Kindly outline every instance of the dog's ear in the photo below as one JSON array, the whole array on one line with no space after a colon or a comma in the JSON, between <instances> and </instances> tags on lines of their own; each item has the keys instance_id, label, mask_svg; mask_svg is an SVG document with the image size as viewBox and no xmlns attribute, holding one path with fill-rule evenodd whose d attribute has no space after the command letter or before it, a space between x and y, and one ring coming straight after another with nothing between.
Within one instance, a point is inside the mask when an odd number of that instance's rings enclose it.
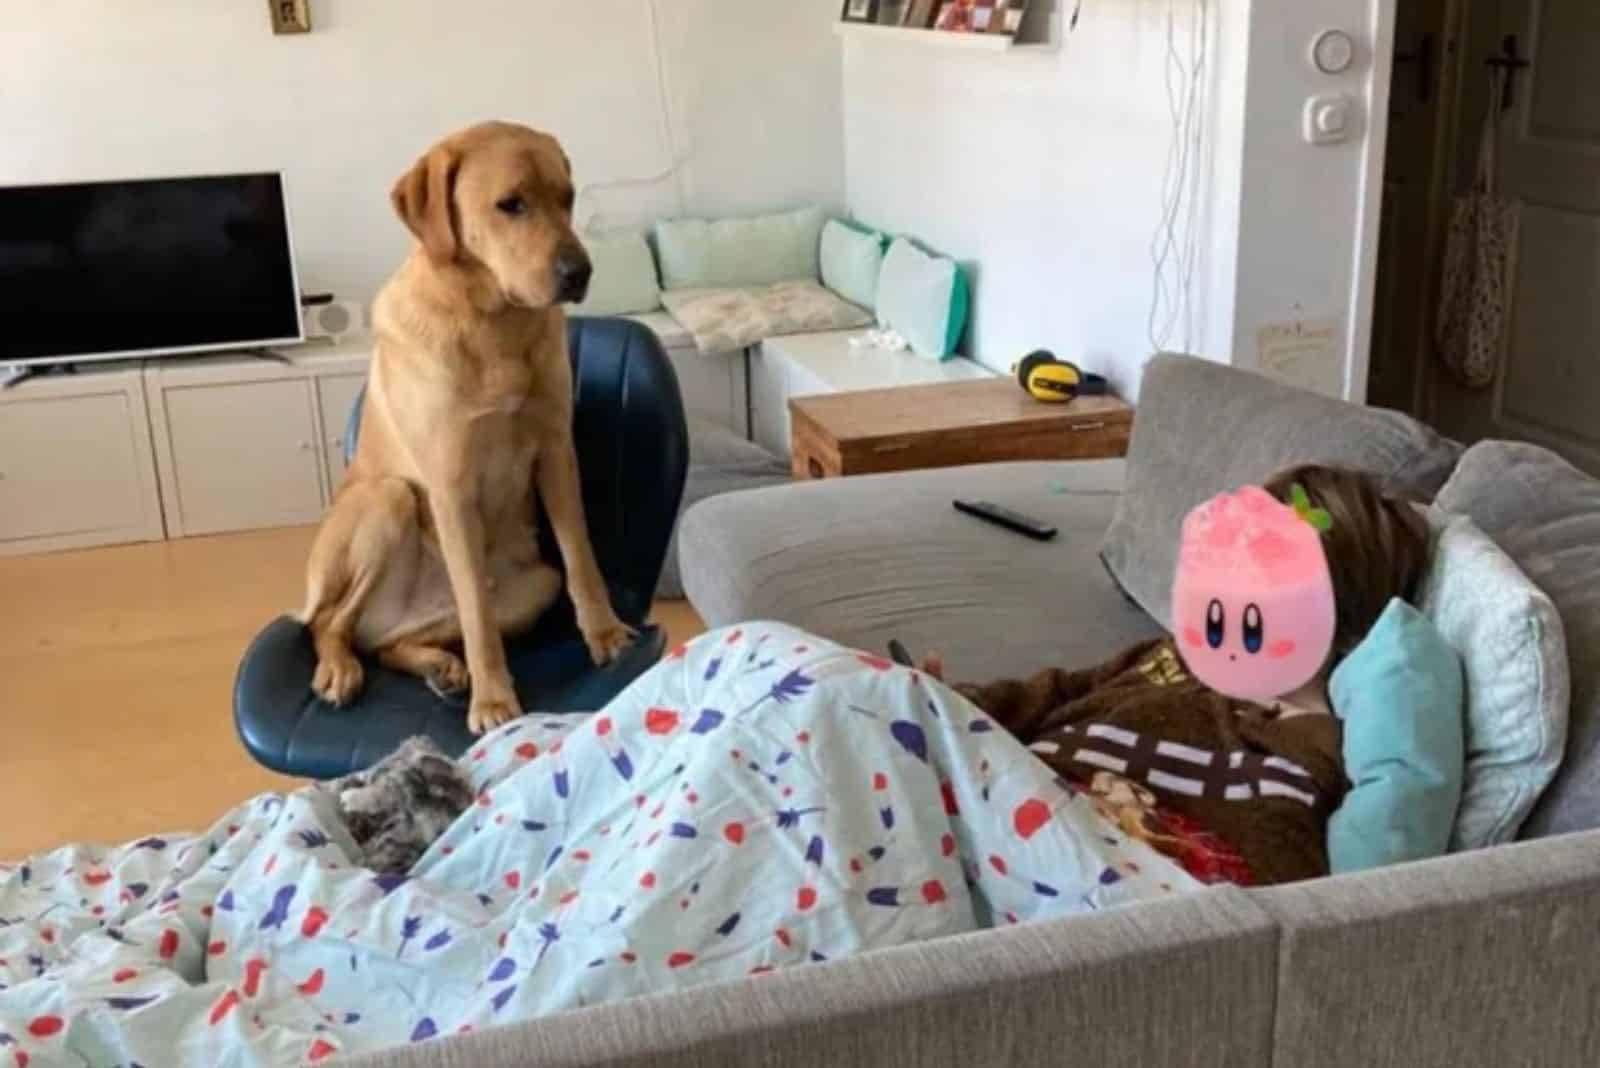
<instances>
[{"instance_id":1,"label":"dog's ear","mask_svg":"<svg viewBox=\"0 0 1600 1068\"><path fill-rule=\"evenodd\" d=\"M459 151L449 146L437 146L421 158L393 187L391 198L396 213L421 243L430 257L442 264L456 259L459 247L453 196L461 159Z\"/></svg>"}]
</instances>

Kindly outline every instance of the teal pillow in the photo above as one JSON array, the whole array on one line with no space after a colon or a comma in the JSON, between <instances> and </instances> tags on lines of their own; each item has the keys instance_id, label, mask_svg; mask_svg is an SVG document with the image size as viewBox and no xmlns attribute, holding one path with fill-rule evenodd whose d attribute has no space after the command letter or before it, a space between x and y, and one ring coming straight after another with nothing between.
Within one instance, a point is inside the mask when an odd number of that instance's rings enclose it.
<instances>
[{"instance_id":1,"label":"teal pillow","mask_svg":"<svg viewBox=\"0 0 1600 1068\"><path fill-rule=\"evenodd\" d=\"M926 252L907 239L899 238L891 246L885 258L879 281L877 310L881 324L905 337L913 350L926 358L941 360L954 355L966 323L970 298L965 274L954 261Z\"/></svg>"},{"instance_id":2,"label":"teal pillow","mask_svg":"<svg viewBox=\"0 0 1600 1068\"><path fill-rule=\"evenodd\" d=\"M1343 748L1347 776L1354 785L1328 823L1328 847L1331 870L1336 874L1442 855L1447 851L1462 791L1465 759L1463 662L1427 617L1403 600L1393 599L1363 642L1338 665L1330 680L1330 697L1336 714L1343 722Z\"/></svg>"},{"instance_id":3,"label":"teal pillow","mask_svg":"<svg viewBox=\"0 0 1600 1068\"><path fill-rule=\"evenodd\" d=\"M660 221L655 227L655 239L664 289L743 287L798 280L817 280L820 275L820 237L826 217L820 207L809 207L795 211L758 217L715 220L691 219Z\"/></svg>"},{"instance_id":4,"label":"teal pillow","mask_svg":"<svg viewBox=\"0 0 1600 1068\"><path fill-rule=\"evenodd\" d=\"M875 309L886 241L882 235L841 220L829 220L822 230L820 253L821 278L824 285L848 301L868 309Z\"/></svg>"},{"instance_id":5,"label":"teal pillow","mask_svg":"<svg viewBox=\"0 0 1600 1068\"><path fill-rule=\"evenodd\" d=\"M621 315L653 311L661 306L660 289L653 255L642 233L635 231L621 231L603 235L585 235L582 240L593 264L593 276L585 301L572 309L574 314L596 316Z\"/></svg>"}]
</instances>

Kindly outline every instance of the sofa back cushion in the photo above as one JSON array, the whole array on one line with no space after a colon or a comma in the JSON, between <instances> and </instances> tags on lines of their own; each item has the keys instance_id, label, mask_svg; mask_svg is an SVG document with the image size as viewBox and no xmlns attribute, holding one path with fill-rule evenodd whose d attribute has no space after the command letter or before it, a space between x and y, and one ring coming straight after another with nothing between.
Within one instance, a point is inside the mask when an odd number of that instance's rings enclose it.
<instances>
[{"instance_id":1,"label":"sofa back cushion","mask_svg":"<svg viewBox=\"0 0 1600 1068\"><path fill-rule=\"evenodd\" d=\"M585 301L571 309L572 315L607 316L645 313L661 308L659 280L653 254L643 233L635 230L626 230L603 234L585 234L582 239L593 263L593 276Z\"/></svg>"},{"instance_id":2,"label":"sofa back cushion","mask_svg":"<svg viewBox=\"0 0 1600 1068\"><path fill-rule=\"evenodd\" d=\"M1553 601L1565 629L1571 691L1567 744L1563 763L1522 829L1525 837L1600 827L1600 481L1587 476L1547 450L1528 444L1491 441L1472 446L1438 496L1439 507L1471 517Z\"/></svg>"},{"instance_id":3,"label":"sofa back cushion","mask_svg":"<svg viewBox=\"0 0 1600 1068\"><path fill-rule=\"evenodd\" d=\"M1372 472L1393 488L1429 501L1447 478L1462 450L1420 423L1400 413L1357 406L1275 382L1267 377L1186 356L1164 355L1151 360L1145 371L1128 455L1126 486L1102 546L1102 558L1118 583L1145 611L1170 629L1170 599L1182 520L1193 507L1222 491L1261 482L1280 469L1298 463L1327 463Z\"/></svg>"},{"instance_id":4,"label":"sofa back cushion","mask_svg":"<svg viewBox=\"0 0 1600 1068\"><path fill-rule=\"evenodd\" d=\"M820 270L820 238L826 216L820 207L807 207L795 211L748 218L662 220L655 225L655 239L663 289L714 288L761 285L794 280L817 280Z\"/></svg>"}]
</instances>

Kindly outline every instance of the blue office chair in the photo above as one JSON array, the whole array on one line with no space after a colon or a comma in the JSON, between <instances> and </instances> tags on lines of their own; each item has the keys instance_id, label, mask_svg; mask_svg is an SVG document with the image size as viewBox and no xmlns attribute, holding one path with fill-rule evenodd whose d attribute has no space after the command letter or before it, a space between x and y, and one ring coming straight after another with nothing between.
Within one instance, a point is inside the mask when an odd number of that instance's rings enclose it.
<instances>
[{"instance_id":1,"label":"blue office chair","mask_svg":"<svg viewBox=\"0 0 1600 1068\"><path fill-rule=\"evenodd\" d=\"M571 602L564 594L531 631L506 641L508 665L524 711L589 711L602 707L662 657L666 635L645 622L678 512L688 461L688 436L676 375L653 332L623 319L571 319L568 328L576 394L575 435L587 520L596 555L619 617L639 629L639 638L615 663L595 668L577 630ZM312 778L333 778L371 765L412 735L425 734L455 756L475 741L465 725L466 697L440 698L418 679L365 660L366 684L354 704L342 709L329 706L310 691L316 658L308 630L285 616L270 624L251 644L240 665L234 689L234 718L242 741L255 760L276 771ZM561 556L542 514L539 526L543 559L559 564ZM347 458L354 453L363 397L357 397L344 441Z\"/></svg>"}]
</instances>

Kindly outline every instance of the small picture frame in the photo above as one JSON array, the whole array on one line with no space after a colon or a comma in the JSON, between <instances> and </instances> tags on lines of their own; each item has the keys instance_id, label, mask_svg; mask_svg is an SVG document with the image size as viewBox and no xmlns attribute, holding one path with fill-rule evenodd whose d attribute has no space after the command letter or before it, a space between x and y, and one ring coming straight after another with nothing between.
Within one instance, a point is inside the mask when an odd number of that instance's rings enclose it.
<instances>
[{"instance_id":1,"label":"small picture frame","mask_svg":"<svg viewBox=\"0 0 1600 1068\"><path fill-rule=\"evenodd\" d=\"M841 16L843 22L873 23L877 21L879 0L844 0Z\"/></svg>"},{"instance_id":2,"label":"small picture frame","mask_svg":"<svg viewBox=\"0 0 1600 1068\"><path fill-rule=\"evenodd\" d=\"M274 33L279 35L308 33L312 30L310 7L310 0L268 0L268 4Z\"/></svg>"}]
</instances>

